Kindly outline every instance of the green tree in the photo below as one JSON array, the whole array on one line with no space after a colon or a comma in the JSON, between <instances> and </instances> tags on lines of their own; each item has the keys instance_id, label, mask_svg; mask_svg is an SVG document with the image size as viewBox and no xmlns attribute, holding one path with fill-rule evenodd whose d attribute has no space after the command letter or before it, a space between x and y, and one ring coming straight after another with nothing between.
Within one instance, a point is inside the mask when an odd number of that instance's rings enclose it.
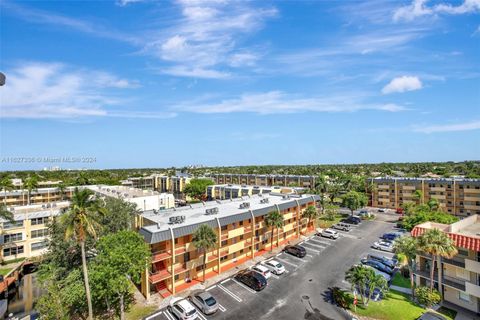
<instances>
[{"instance_id":1,"label":"green tree","mask_svg":"<svg viewBox=\"0 0 480 320\"><path fill-rule=\"evenodd\" d=\"M283 227L284 222L283 220L283 216L276 210L277 211L272 211L267 214L264 219L266 227L269 228L270 226L271 230L271 246L270 251L273 251L274 234L274 230L277 229L277 247L278 245L278 229L282 227Z\"/></svg>"},{"instance_id":2,"label":"green tree","mask_svg":"<svg viewBox=\"0 0 480 320\"><path fill-rule=\"evenodd\" d=\"M458 217L451 215L451 214L439 211L430 211L422 207L420 210L417 206L413 213L410 213L405 216L402 222L403 227L407 230L410 231L417 225L428 221L440 223L445 224L450 224L455 222L459 220Z\"/></svg>"},{"instance_id":3,"label":"green tree","mask_svg":"<svg viewBox=\"0 0 480 320\"><path fill-rule=\"evenodd\" d=\"M201 178L203 179L191 179L189 183L185 186L184 191L185 194L193 199L202 200L205 198L206 193L206 189L208 186L213 184L213 181L209 179L205 179Z\"/></svg>"},{"instance_id":4,"label":"green tree","mask_svg":"<svg viewBox=\"0 0 480 320\"><path fill-rule=\"evenodd\" d=\"M422 191L420 190L415 190L413 194L413 198L418 201L419 204L423 204L424 200L424 196Z\"/></svg>"},{"instance_id":5,"label":"green tree","mask_svg":"<svg viewBox=\"0 0 480 320\"><path fill-rule=\"evenodd\" d=\"M14 220L14 216L12 212L8 210L6 205L4 204L0 204L0 219L6 220L10 222L13 222Z\"/></svg>"},{"instance_id":6,"label":"green tree","mask_svg":"<svg viewBox=\"0 0 480 320\"><path fill-rule=\"evenodd\" d=\"M368 201L367 197L362 193L355 191L350 191L342 197L343 203L342 201L343 205L344 206L350 209L352 216L354 211L363 207L367 205Z\"/></svg>"},{"instance_id":7,"label":"green tree","mask_svg":"<svg viewBox=\"0 0 480 320\"><path fill-rule=\"evenodd\" d=\"M208 251L213 248L217 245L217 235L212 227L206 224L202 224L193 234L192 241L194 245L203 255L203 263L202 267L203 271L203 282L205 281L206 261L206 256Z\"/></svg>"},{"instance_id":8,"label":"green tree","mask_svg":"<svg viewBox=\"0 0 480 320\"><path fill-rule=\"evenodd\" d=\"M95 239L97 235L97 230L101 228L97 221L99 215L103 215L105 210L100 205L99 201L94 196L92 191L88 189L79 190L76 188L72 197L71 209L62 217L66 226L65 233L65 238L68 239L74 238L80 245L85 288L85 292L87 300L88 310L88 319L93 320L93 313L90 289L85 248L85 243L88 236L89 236Z\"/></svg>"},{"instance_id":9,"label":"green tree","mask_svg":"<svg viewBox=\"0 0 480 320\"><path fill-rule=\"evenodd\" d=\"M367 307L370 300L373 296L375 288L376 289L378 289L381 293L385 293L388 289L388 283L386 279L381 275L376 273L373 269L369 268L367 272L367 283L368 289L367 298L365 304Z\"/></svg>"},{"instance_id":10,"label":"green tree","mask_svg":"<svg viewBox=\"0 0 480 320\"><path fill-rule=\"evenodd\" d=\"M408 267L410 280L411 290L411 294L414 298L414 290L415 286L414 277L415 261L418 250L418 242L416 238L408 236L403 236L396 239L394 243L394 249L400 262Z\"/></svg>"},{"instance_id":11,"label":"green tree","mask_svg":"<svg viewBox=\"0 0 480 320\"><path fill-rule=\"evenodd\" d=\"M65 195L66 185L62 182L60 182L57 187L60 197L60 200L65 200Z\"/></svg>"},{"instance_id":12,"label":"green tree","mask_svg":"<svg viewBox=\"0 0 480 320\"><path fill-rule=\"evenodd\" d=\"M361 265L356 265L358 266L354 266L347 271L346 274L345 280L351 284L351 291L358 291L363 303L366 299L366 295L367 281L368 277L367 273L369 269ZM369 270L372 271L374 270Z\"/></svg>"},{"instance_id":13,"label":"green tree","mask_svg":"<svg viewBox=\"0 0 480 320\"><path fill-rule=\"evenodd\" d=\"M135 217L138 213L136 205L122 200L110 197L107 197L104 201L103 205L105 209L104 213L99 217L98 216L98 221L102 227L100 231L100 236L109 235L107 234L115 233L120 231L132 229L134 222Z\"/></svg>"},{"instance_id":14,"label":"green tree","mask_svg":"<svg viewBox=\"0 0 480 320\"><path fill-rule=\"evenodd\" d=\"M82 171L78 173L78 175L75 180L75 184L78 185L82 186L84 185L88 185L90 184L90 180L88 177L86 172L84 171Z\"/></svg>"},{"instance_id":15,"label":"green tree","mask_svg":"<svg viewBox=\"0 0 480 320\"><path fill-rule=\"evenodd\" d=\"M127 298L131 296L132 281L135 283L139 283L141 279L141 275L147 268L151 253L142 236L133 231L120 231L117 233L108 235L100 239L97 246L98 254L95 258L95 260L91 274L93 282L93 295L97 301L97 305L103 302L108 302L106 305L107 310L113 308L117 314L119 314L121 320L125 320L125 311L133 300Z\"/></svg>"},{"instance_id":16,"label":"green tree","mask_svg":"<svg viewBox=\"0 0 480 320\"><path fill-rule=\"evenodd\" d=\"M440 208L440 203L437 199L433 198L427 202L427 206L428 206L430 211L438 211Z\"/></svg>"},{"instance_id":17,"label":"green tree","mask_svg":"<svg viewBox=\"0 0 480 320\"><path fill-rule=\"evenodd\" d=\"M313 205L309 206L303 211L302 215L303 217L308 219L307 225L307 229L309 225L310 227L311 222L316 220L318 213L317 209ZM283 219L282 220L283 222Z\"/></svg>"},{"instance_id":18,"label":"green tree","mask_svg":"<svg viewBox=\"0 0 480 320\"><path fill-rule=\"evenodd\" d=\"M339 207L335 205L331 204L327 204L325 209L323 217L327 220L331 221L335 220L335 218L338 214Z\"/></svg>"},{"instance_id":19,"label":"green tree","mask_svg":"<svg viewBox=\"0 0 480 320\"><path fill-rule=\"evenodd\" d=\"M34 175L30 175L25 181L23 186L27 189L27 204L30 205L31 197L31 192L37 189L38 187L38 176Z\"/></svg>"},{"instance_id":20,"label":"green tree","mask_svg":"<svg viewBox=\"0 0 480 320\"><path fill-rule=\"evenodd\" d=\"M11 176L4 176L0 181L0 186L3 190L4 194L4 204L6 204L7 195L7 191L10 191L14 189L14 186L10 177Z\"/></svg>"},{"instance_id":21,"label":"green tree","mask_svg":"<svg viewBox=\"0 0 480 320\"><path fill-rule=\"evenodd\" d=\"M419 287L415 289L415 293L417 298L417 301L421 304L427 307L431 307L432 305L437 304L441 301L441 296L439 292L440 291L429 289L428 287L424 286L423 287Z\"/></svg>"},{"instance_id":22,"label":"green tree","mask_svg":"<svg viewBox=\"0 0 480 320\"><path fill-rule=\"evenodd\" d=\"M440 257L446 258L450 258L457 254L457 250L452 239L445 233L435 228L425 231L418 239L418 246L420 251L423 251L431 255L430 277L430 288L433 292L434 280L434 270L436 265ZM436 268L439 268L438 264Z\"/></svg>"}]
</instances>

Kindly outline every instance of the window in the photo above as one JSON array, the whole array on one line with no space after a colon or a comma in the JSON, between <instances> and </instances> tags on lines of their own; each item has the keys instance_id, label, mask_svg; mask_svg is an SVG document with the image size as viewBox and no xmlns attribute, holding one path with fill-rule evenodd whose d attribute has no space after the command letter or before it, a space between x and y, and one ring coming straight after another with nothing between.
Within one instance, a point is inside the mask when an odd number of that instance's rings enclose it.
<instances>
[{"instance_id":1,"label":"window","mask_svg":"<svg viewBox=\"0 0 480 320\"><path fill-rule=\"evenodd\" d=\"M21 221L8 222L4 222L3 225L3 229L10 229L14 228L23 227L23 220L19 220Z\"/></svg>"},{"instance_id":2,"label":"window","mask_svg":"<svg viewBox=\"0 0 480 320\"><path fill-rule=\"evenodd\" d=\"M5 257L13 255L22 254L24 251L24 247L22 246L17 247L5 248L3 250L3 256Z\"/></svg>"},{"instance_id":3,"label":"window","mask_svg":"<svg viewBox=\"0 0 480 320\"><path fill-rule=\"evenodd\" d=\"M458 256L459 255L467 256L468 258L468 250L463 249L461 248L457 248L458 252Z\"/></svg>"},{"instance_id":4,"label":"window","mask_svg":"<svg viewBox=\"0 0 480 320\"><path fill-rule=\"evenodd\" d=\"M46 248L48 246L48 242L46 241L42 241L44 242L32 243L31 246L31 250L34 251L40 250Z\"/></svg>"},{"instance_id":5,"label":"window","mask_svg":"<svg viewBox=\"0 0 480 320\"><path fill-rule=\"evenodd\" d=\"M460 291L459 292L459 300L465 301L466 302L470 302L470 295L464 292Z\"/></svg>"},{"instance_id":6,"label":"window","mask_svg":"<svg viewBox=\"0 0 480 320\"><path fill-rule=\"evenodd\" d=\"M17 241L21 241L22 239L22 233L17 233L15 234L10 234L4 235L4 243L8 243Z\"/></svg>"},{"instance_id":7,"label":"window","mask_svg":"<svg viewBox=\"0 0 480 320\"><path fill-rule=\"evenodd\" d=\"M240 226L243 226L243 223L245 222L241 221L239 223Z\"/></svg>"},{"instance_id":8,"label":"window","mask_svg":"<svg viewBox=\"0 0 480 320\"><path fill-rule=\"evenodd\" d=\"M31 233L31 238L36 238L48 236L48 229L40 229L38 230L33 230Z\"/></svg>"},{"instance_id":9,"label":"window","mask_svg":"<svg viewBox=\"0 0 480 320\"><path fill-rule=\"evenodd\" d=\"M226 226L222 226L221 229L223 231L228 230L228 225L224 225Z\"/></svg>"},{"instance_id":10,"label":"window","mask_svg":"<svg viewBox=\"0 0 480 320\"><path fill-rule=\"evenodd\" d=\"M243 234L239 236L239 240L243 240L244 239L244 235Z\"/></svg>"},{"instance_id":11,"label":"window","mask_svg":"<svg viewBox=\"0 0 480 320\"><path fill-rule=\"evenodd\" d=\"M226 246L228 244L228 240L224 240L223 242L222 240L221 246Z\"/></svg>"},{"instance_id":12,"label":"window","mask_svg":"<svg viewBox=\"0 0 480 320\"><path fill-rule=\"evenodd\" d=\"M37 225L44 224L48 222L48 217L43 217L39 218L35 218L31 219L31 225Z\"/></svg>"}]
</instances>

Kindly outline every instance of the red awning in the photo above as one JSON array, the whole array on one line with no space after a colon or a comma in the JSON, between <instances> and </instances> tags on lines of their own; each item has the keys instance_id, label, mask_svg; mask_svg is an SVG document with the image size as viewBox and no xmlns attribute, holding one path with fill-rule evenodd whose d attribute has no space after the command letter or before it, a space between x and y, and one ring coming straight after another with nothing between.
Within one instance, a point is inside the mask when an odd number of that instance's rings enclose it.
<instances>
[{"instance_id":1,"label":"red awning","mask_svg":"<svg viewBox=\"0 0 480 320\"><path fill-rule=\"evenodd\" d=\"M447 234L454 242L457 247L463 248L475 251L480 251L480 239L476 237L473 237L459 234L455 233L447 233ZM414 227L414 228L411 232L412 237L417 237L423 234L427 229L419 227Z\"/></svg>"}]
</instances>

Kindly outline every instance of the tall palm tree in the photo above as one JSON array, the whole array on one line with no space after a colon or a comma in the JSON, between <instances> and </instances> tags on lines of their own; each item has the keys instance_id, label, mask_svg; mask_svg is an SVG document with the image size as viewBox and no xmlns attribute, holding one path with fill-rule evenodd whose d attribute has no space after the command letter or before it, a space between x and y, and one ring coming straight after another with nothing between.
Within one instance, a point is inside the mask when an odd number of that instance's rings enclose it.
<instances>
[{"instance_id":1,"label":"tall palm tree","mask_svg":"<svg viewBox=\"0 0 480 320\"><path fill-rule=\"evenodd\" d=\"M25 181L23 186L27 189L27 204L30 205L31 192L37 189L38 187L38 177L35 175L30 175Z\"/></svg>"},{"instance_id":2,"label":"tall palm tree","mask_svg":"<svg viewBox=\"0 0 480 320\"><path fill-rule=\"evenodd\" d=\"M62 182L57 185L59 186L57 186L60 197L60 200L64 201L63 200L65 199L65 195L66 185Z\"/></svg>"},{"instance_id":3,"label":"tall palm tree","mask_svg":"<svg viewBox=\"0 0 480 320\"><path fill-rule=\"evenodd\" d=\"M358 266L354 266L346 272L346 275L345 280L351 284L351 288L352 292L357 290L358 288L358 292L362 298L362 302L365 301L366 288L367 284L367 271L370 270L361 265L356 265Z\"/></svg>"},{"instance_id":4,"label":"tall palm tree","mask_svg":"<svg viewBox=\"0 0 480 320\"><path fill-rule=\"evenodd\" d=\"M408 236L403 236L395 240L394 245L394 249L400 262L404 265L406 265L409 271L411 290L411 296L414 297L414 291L415 293L414 287L415 283L414 282L414 274L415 261L416 255L418 251L418 242L417 238L412 237Z\"/></svg>"},{"instance_id":5,"label":"tall palm tree","mask_svg":"<svg viewBox=\"0 0 480 320\"><path fill-rule=\"evenodd\" d=\"M271 228L271 247L270 251L273 251L273 240L274 242L273 236L275 228L277 228L277 247L278 245L278 229L282 227L283 227L284 222L283 220L283 216L277 211L273 211L269 213L268 213L265 218L265 222L266 226Z\"/></svg>"},{"instance_id":6,"label":"tall palm tree","mask_svg":"<svg viewBox=\"0 0 480 320\"><path fill-rule=\"evenodd\" d=\"M195 247L202 252L203 256L203 282L205 282L206 260L206 256L209 249L214 248L217 244L217 235L212 227L206 224L202 224L193 234L192 241Z\"/></svg>"},{"instance_id":7,"label":"tall palm tree","mask_svg":"<svg viewBox=\"0 0 480 320\"><path fill-rule=\"evenodd\" d=\"M308 226L312 223L310 222L318 216L318 212L316 208L313 206L309 206L303 211L302 216L308 219L307 226L307 230L308 228Z\"/></svg>"},{"instance_id":8,"label":"tall palm tree","mask_svg":"<svg viewBox=\"0 0 480 320\"><path fill-rule=\"evenodd\" d=\"M424 199L423 192L420 190L415 190L415 192L413 194L414 199L418 200L419 205L420 204L423 204Z\"/></svg>"},{"instance_id":9,"label":"tall palm tree","mask_svg":"<svg viewBox=\"0 0 480 320\"><path fill-rule=\"evenodd\" d=\"M7 192L13 190L14 186L10 177L8 176L7 176L0 180L0 187L3 189L4 193L4 204L6 204Z\"/></svg>"},{"instance_id":10,"label":"tall palm tree","mask_svg":"<svg viewBox=\"0 0 480 320\"><path fill-rule=\"evenodd\" d=\"M440 203L437 199L433 198L427 202L427 205L430 211L435 211L439 209L440 207Z\"/></svg>"},{"instance_id":11,"label":"tall palm tree","mask_svg":"<svg viewBox=\"0 0 480 320\"><path fill-rule=\"evenodd\" d=\"M76 188L73 194L70 209L62 218L66 226L65 235L66 240L72 238L80 244L81 249L82 263L84 278L88 309L88 319L93 320L93 313L90 290L86 257L85 246L85 242L88 237L97 238L97 231L100 227L97 221L100 216L105 214L105 208L101 207L99 201L94 196L93 190L85 189L79 190Z\"/></svg>"},{"instance_id":12,"label":"tall palm tree","mask_svg":"<svg viewBox=\"0 0 480 320\"><path fill-rule=\"evenodd\" d=\"M381 294L388 290L388 283L384 276L374 273L376 272L372 269L370 267L367 271L367 281L368 291L367 298L365 302L365 304L367 307L370 300L373 295L375 289L376 289L380 290Z\"/></svg>"},{"instance_id":13,"label":"tall palm tree","mask_svg":"<svg viewBox=\"0 0 480 320\"><path fill-rule=\"evenodd\" d=\"M9 222L13 222L14 220L14 216L12 212L8 210L5 204L1 203L0 204L0 218ZM3 251L3 244L0 244L0 251ZM3 261L0 256L0 262Z\"/></svg>"},{"instance_id":14,"label":"tall palm tree","mask_svg":"<svg viewBox=\"0 0 480 320\"><path fill-rule=\"evenodd\" d=\"M432 261L430 269L430 288L433 292L434 280L434 273L435 265L437 265L437 270L441 267L438 265L440 257L446 258L450 258L457 254L457 250L452 239L445 233L435 228L433 229L429 229L418 238L418 246L420 251L423 251L431 255Z\"/></svg>"}]
</instances>

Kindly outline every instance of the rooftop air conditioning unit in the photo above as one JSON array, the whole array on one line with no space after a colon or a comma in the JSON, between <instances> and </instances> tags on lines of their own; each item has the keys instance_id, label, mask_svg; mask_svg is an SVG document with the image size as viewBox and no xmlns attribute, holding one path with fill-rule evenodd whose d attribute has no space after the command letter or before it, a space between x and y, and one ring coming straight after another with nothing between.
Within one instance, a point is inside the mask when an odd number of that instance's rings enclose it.
<instances>
[{"instance_id":1,"label":"rooftop air conditioning unit","mask_svg":"<svg viewBox=\"0 0 480 320\"><path fill-rule=\"evenodd\" d=\"M245 209L250 208L250 203L248 202L244 202L240 204L239 208L241 209Z\"/></svg>"},{"instance_id":2,"label":"rooftop air conditioning unit","mask_svg":"<svg viewBox=\"0 0 480 320\"><path fill-rule=\"evenodd\" d=\"M185 216L174 216L169 218L169 223L172 224L179 224L184 222L186 218Z\"/></svg>"},{"instance_id":3,"label":"rooftop air conditioning unit","mask_svg":"<svg viewBox=\"0 0 480 320\"><path fill-rule=\"evenodd\" d=\"M219 211L218 207L213 207L215 208L206 209L205 212L206 215L210 215L217 214Z\"/></svg>"}]
</instances>

